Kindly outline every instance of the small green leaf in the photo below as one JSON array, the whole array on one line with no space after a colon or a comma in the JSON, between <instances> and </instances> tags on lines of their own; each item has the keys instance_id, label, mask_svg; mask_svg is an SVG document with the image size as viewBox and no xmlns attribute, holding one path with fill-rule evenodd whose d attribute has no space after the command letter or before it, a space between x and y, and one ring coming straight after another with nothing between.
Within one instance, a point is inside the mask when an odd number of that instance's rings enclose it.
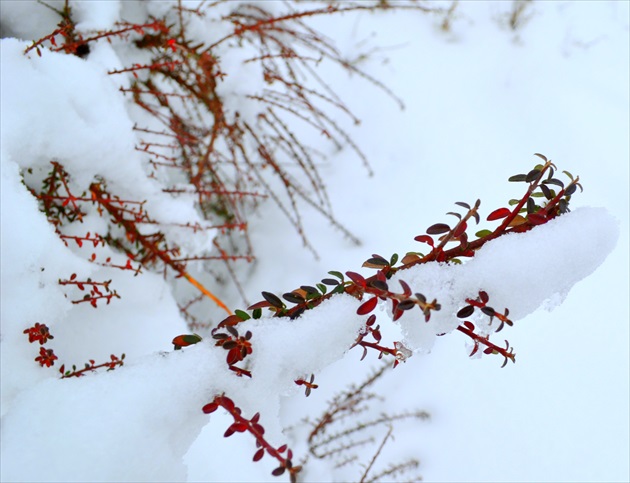
<instances>
[{"instance_id":1,"label":"small green leaf","mask_svg":"<svg viewBox=\"0 0 630 483\"><path fill-rule=\"evenodd\" d=\"M392 266L396 264L399 258L398 254L396 253L395 253L391 256L390 261L390 265Z\"/></svg>"},{"instance_id":2,"label":"small green leaf","mask_svg":"<svg viewBox=\"0 0 630 483\"><path fill-rule=\"evenodd\" d=\"M253 319L260 319L260 318L262 315L262 309L260 308L256 308L255 310L254 308L252 315Z\"/></svg>"},{"instance_id":3,"label":"small green leaf","mask_svg":"<svg viewBox=\"0 0 630 483\"><path fill-rule=\"evenodd\" d=\"M522 182L526 181L526 175L524 174L516 174L518 175L514 175L509 178L508 179L509 182Z\"/></svg>"},{"instance_id":4,"label":"small green leaf","mask_svg":"<svg viewBox=\"0 0 630 483\"><path fill-rule=\"evenodd\" d=\"M316 286L320 291L322 294L326 294L327 293L327 289L325 285L320 283L317 283Z\"/></svg>"},{"instance_id":5,"label":"small green leaf","mask_svg":"<svg viewBox=\"0 0 630 483\"><path fill-rule=\"evenodd\" d=\"M237 309L236 311L235 309L235 315L239 317L242 321L245 321L251 318L250 317L246 312Z\"/></svg>"},{"instance_id":6,"label":"small green leaf","mask_svg":"<svg viewBox=\"0 0 630 483\"><path fill-rule=\"evenodd\" d=\"M342 273L337 271L329 271L328 273L340 279L342 283L344 281L344 277Z\"/></svg>"}]
</instances>

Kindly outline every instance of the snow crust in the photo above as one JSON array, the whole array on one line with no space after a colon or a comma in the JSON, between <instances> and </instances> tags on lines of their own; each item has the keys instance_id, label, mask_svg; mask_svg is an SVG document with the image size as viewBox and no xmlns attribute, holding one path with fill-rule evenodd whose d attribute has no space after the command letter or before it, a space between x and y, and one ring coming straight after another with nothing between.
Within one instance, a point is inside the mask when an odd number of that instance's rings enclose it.
<instances>
[{"instance_id":1,"label":"snow crust","mask_svg":"<svg viewBox=\"0 0 630 483\"><path fill-rule=\"evenodd\" d=\"M429 323L425 323L423 317L416 311L410 312L399 320L409 348L427 351L431 349L436 335L447 333L455 329L461 321L456 316L457 312L466 305L466 298L475 299L480 291L484 291L490 295L489 305L502 314L505 308L509 308L509 316L512 321L520 320L542 306L549 311L562 302L573 285L589 275L603 262L615 246L619 235L618 222L605 209L581 207L569 214L557 218L524 234L509 234L489 242L478 251L473 259L460 265L452 265L432 262L399 272L391 279L395 287L398 280L403 280L409 284L413 291L424 294L428 300L437 299L441 305L441 311L433 311ZM494 325L488 324L488 331L495 330L499 322L495 321Z\"/></svg>"}]
</instances>

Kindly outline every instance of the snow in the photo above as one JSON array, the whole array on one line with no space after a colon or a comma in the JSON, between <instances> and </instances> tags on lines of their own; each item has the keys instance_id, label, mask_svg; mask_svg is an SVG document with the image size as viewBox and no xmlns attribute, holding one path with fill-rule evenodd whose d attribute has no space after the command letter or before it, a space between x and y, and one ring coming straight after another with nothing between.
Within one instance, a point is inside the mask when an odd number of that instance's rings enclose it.
<instances>
[{"instance_id":1,"label":"snow","mask_svg":"<svg viewBox=\"0 0 630 483\"><path fill-rule=\"evenodd\" d=\"M386 397L373 412L418 407L429 410L433 422L397 426L396 439L381 458L409 455L421 458L420 472L427 481L628 481L628 103L628 2L533 2L527 22L514 34L502 21L511 3L460 3L448 32L439 31L439 19L418 13L311 19L349 55L361 41L389 48L374 57L391 61L366 66L408 104L405 112L371 86L326 67L339 90L364 123L350 130L371 161L375 175L370 179L350 151L316 145L331 155L321 168L337 217L364 242L357 248L307 206L303 212L307 234L321 257L315 261L286 221L269 202L249 222L258 260L244 284L247 296L259 301L261 289L280 294L324 278L328 270L356 271L371 253L392 254L420 249L413 238L452 209L452 202L482 198L484 214L521 195L523 183L506 183L507 176L532 168L531 152L543 152L581 179L586 191L573 197L570 213L528 232L494 239L463 265L424 264L398 273L389 283L394 288L399 278L443 307L426 323L417 310L391 324L386 306L376 311L386 341L402 340L416 354L381 381L378 392ZM164 178L149 179L146 156L135 150L134 122L139 114L117 90L129 78L106 73L125 65L132 55L117 44L98 43L86 59L45 50L22 55L29 43L56 28L53 12L35 2L2 2L1 58L1 270L2 481L269 481L271 458L250 462L256 447L249 435L222 436L232 419L221 410L207 417L200 408L223 391L250 417L258 411L272 445L289 444L299 458L309 450L295 435L302 416L316 417L335 392L361 379L377 359L373 352L361 363L359 349L349 350L366 320L355 313L360 301L339 295L294 320L264 316L239 325L239 334L251 329L254 353L245 360L253 378L238 378L226 367L225 352L208 337L196 345L173 352L171 338L190 331L181 317L171 279L145 270L138 274L88 262L91 253L121 265L127 258L108 247L80 247L62 242L21 180L29 168L40 181L58 159L70 175L75 196L99 176L123 199L147 200L146 209L185 256L204 253L212 243L214 230L186 231L173 224L202 223L192 196L163 196ZM502 369L494 356L471 360L454 314L482 289L499 312L507 307L515 324L499 334L517 348L517 363ZM150 2L146 6L109 2L71 2L82 32L109 27L144 11L161 16L168 2ZM121 297L107 305L71 304L83 293L58 284L75 272L78 279L109 280ZM40 344L29 344L22 331L37 322L47 325L55 338L45 345L64 358L51 368L41 368L34 360ZM126 353L124 367L60 380L57 367ZM303 474L307 481L358 480L357 473L311 458ZM236 109L258 73L244 69L220 88ZM88 209L81 227L66 226L66 234L105 233L107 223L94 209ZM307 401L294 380L312 375L318 385ZM190 30L208 42L222 37L222 30L205 31L199 22ZM224 45L225 66L237 65L241 58Z\"/></svg>"}]
</instances>

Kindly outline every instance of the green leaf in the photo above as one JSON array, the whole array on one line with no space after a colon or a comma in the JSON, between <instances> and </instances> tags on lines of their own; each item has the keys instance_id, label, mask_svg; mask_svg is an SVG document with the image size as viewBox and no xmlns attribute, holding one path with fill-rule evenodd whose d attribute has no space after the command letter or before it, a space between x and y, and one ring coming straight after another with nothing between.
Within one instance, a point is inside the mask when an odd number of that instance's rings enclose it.
<instances>
[{"instance_id":1,"label":"green leaf","mask_svg":"<svg viewBox=\"0 0 630 483\"><path fill-rule=\"evenodd\" d=\"M514 175L509 178L508 179L509 182L522 182L526 181L526 175L524 174L516 174L518 175Z\"/></svg>"},{"instance_id":2,"label":"green leaf","mask_svg":"<svg viewBox=\"0 0 630 483\"><path fill-rule=\"evenodd\" d=\"M252 315L253 319L260 319L260 318L262 315L262 309L258 308L256 309L254 309Z\"/></svg>"},{"instance_id":3,"label":"green leaf","mask_svg":"<svg viewBox=\"0 0 630 483\"><path fill-rule=\"evenodd\" d=\"M398 254L396 253L395 253L391 256L390 261L390 265L392 266L396 264L399 258Z\"/></svg>"},{"instance_id":4,"label":"green leaf","mask_svg":"<svg viewBox=\"0 0 630 483\"><path fill-rule=\"evenodd\" d=\"M478 231L475 235L476 237L481 238L482 238L491 234L492 233L491 231L487 229L485 229Z\"/></svg>"},{"instance_id":5,"label":"green leaf","mask_svg":"<svg viewBox=\"0 0 630 483\"><path fill-rule=\"evenodd\" d=\"M325 285L320 283L317 283L316 286L320 291L322 294L326 294L327 293L327 289Z\"/></svg>"},{"instance_id":6,"label":"green leaf","mask_svg":"<svg viewBox=\"0 0 630 483\"><path fill-rule=\"evenodd\" d=\"M237 309L236 311L235 309L235 315L239 317L241 320L245 321L251 318L250 317L246 312Z\"/></svg>"},{"instance_id":7,"label":"green leaf","mask_svg":"<svg viewBox=\"0 0 630 483\"><path fill-rule=\"evenodd\" d=\"M337 271L329 271L328 273L340 279L342 283L344 281L344 277L342 273Z\"/></svg>"}]
</instances>

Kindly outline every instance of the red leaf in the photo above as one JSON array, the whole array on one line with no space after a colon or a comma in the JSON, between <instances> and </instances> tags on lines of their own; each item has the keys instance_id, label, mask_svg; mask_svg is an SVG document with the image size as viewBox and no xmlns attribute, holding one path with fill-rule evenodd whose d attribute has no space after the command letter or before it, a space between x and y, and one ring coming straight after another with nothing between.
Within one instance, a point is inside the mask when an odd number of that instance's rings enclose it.
<instances>
[{"instance_id":1,"label":"red leaf","mask_svg":"<svg viewBox=\"0 0 630 483\"><path fill-rule=\"evenodd\" d=\"M511 211L509 209L505 208L499 208L488 215L487 220L488 221L492 221L504 218L510 215Z\"/></svg>"},{"instance_id":2,"label":"red leaf","mask_svg":"<svg viewBox=\"0 0 630 483\"><path fill-rule=\"evenodd\" d=\"M399 282L401 286L403 289L405 297L409 297L411 295L412 291L408 284L404 281L403 280L399 280Z\"/></svg>"},{"instance_id":3,"label":"red leaf","mask_svg":"<svg viewBox=\"0 0 630 483\"><path fill-rule=\"evenodd\" d=\"M547 216L542 215L538 213L532 213L527 216L528 221L534 225L540 225L545 223L548 221L546 217Z\"/></svg>"},{"instance_id":4,"label":"red leaf","mask_svg":"<svg viewBox=\"0 0 630 483\"><path fill-rule=\"evenodd\" d=\"M218 409L218 404L217 404L213 402L203 406L202 411L207 414L208 414L212 413Z\"/></svg>"},{"instance_id":5,"label":"red leaf","mask_svg":"<svg viewBox=\"0 0 630 483\"><path fill-rule=\"evenodd\" d=\"M219 323L219 327L232 326L236 325L241 322L242 322L242 320L239 316L235 315L231 315L227 317L224 320Z\"/></svg>"},{"instance_id":6,"label":"red leaf","mask_svg":"<svg viewBox=\"0 0 630 483\"><path fill-rule=\"evenodd\" d=\"M466 222L461 222L454 232L453 235L455 238L459 237L466 231L467 227L467 226Z\"/></svg>"},{"instance_id":7,"label":"red leaf","mask_svg":"<svg viewBox=\"0 0 630 483\"><path fill-rule=\"evenodd\" d=\"M285 443L284 445L280 446L277 451L280 453L282 453L286 451L288 447Z\"/></svg>"},{"instance_id":8,"label":"red leaf","mask_svg":"<svg viewBox=\"0 0 630 483\"><path fill-rule=\"evenodd\" d=\"M270 307L271 305L268 301L264 300L266 301L261 301L250 306L247 310L254 310L260 308Z\"/></svg>"},{"instance_id":9,"label":"red leaf","mask_svg":"<svg viewBox=\"0 0 630 483\"><path fill-rule=\"evenodd\" d=\"M426 235L422 235L414 237L414 240L420 242L429 244L432 247L434 247L434 242L432 238L430 236Z\"/></svg>"},{"instance_id":10,"label":"red leaf","mask_svg":"<svg viewBox=\"0 0 630 483\"><path fill-rule=\"evenodd\" d=\"M259 461L263 457L265 452L264 448L260 448L255 454L253 458L254 463L255 462Z\"/></svg>"},{"instance_id":11,"label":"red leaf","mask_svg":"<svg viewBox=\"0 0 630 483\"><path fill-rule=\"evenodd\" d=\"M236 422L232 424L229 429L234 431L235 432L245 432L247 429L247 424L242 422Z\"/></svg>"},{"instance_id":12,"label":"red leaf","mask_svg":"<svg viewBox=\"0 0 630 483\"><path fill-rule=\"evenodd\" d=\"M357 310L357 314L361 315L365 315L373 311L376 306L378 301L378 297L374 297L362 304Z\"/></svg>"},{"instance_id":13,"label":"red leaf","mask_svg":"<svg viewBox=\"0 0 630 483\"><path fill-rule=\"evenodd\" d=\"M366 283L365 278L361 275L355 272L348 271L346 274L353 282L362 287L366 287Z\"/></svg>"},{"instance_id":14,"label":"red leaf","mask_svg":"<svg viewBox=\"0 0 630 483\"><path fill-rule=\"evenodd\" d=\"M227 410L231 412L235 409L235 404L230 398L223 396L221 397L220 398L220 404Z\"/></svg>"}]
</instances>

